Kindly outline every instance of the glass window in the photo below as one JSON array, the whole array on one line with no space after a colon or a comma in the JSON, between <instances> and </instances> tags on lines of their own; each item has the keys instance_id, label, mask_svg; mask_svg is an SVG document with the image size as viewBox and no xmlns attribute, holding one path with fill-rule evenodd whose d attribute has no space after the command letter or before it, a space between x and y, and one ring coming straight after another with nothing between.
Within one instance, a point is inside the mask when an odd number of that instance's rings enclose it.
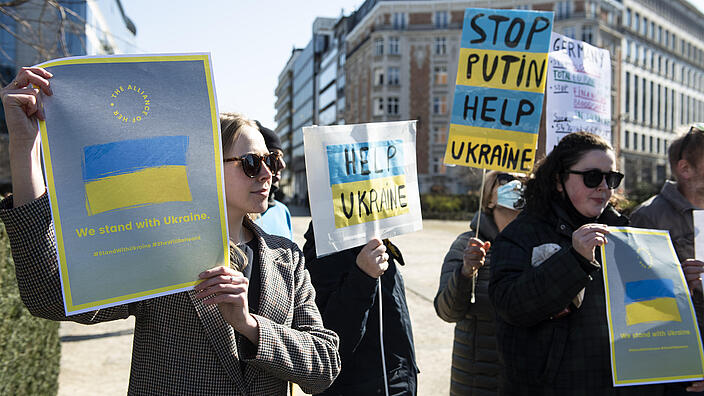
<instances>
[{"instance_id":1,"label":"glass window","mask_svg":"<svg viewBox=\"0 0 704 396\"><path fill-rule=\"evenodd\" d=\"M434 80L435 84L440 85L446 85L448 82L448 75L447 66L445 65L438 65L434 67Z\"/></svg>"},{"instance_id":2,"label":"glass window","mask_svg":"<svg viewBox=\"0 0 704 396\"><path fill-rule=\"evenodd\" d=\"M400 69L397 67L389 67L388 70L388 85L399 85L400 79Z\"/></svg>"},{"instance_id":3,"label":"glass window","mask_svg":"<svg viewBox=\"0 0 704 396\"><path fill-rule=\"evenodd\" d=\"M392 24L394 29L398 30L402 30L406 28L406 14L404 13L393 13L392 18Z\"/></svg>"},{"instance_id":4,"label":"glass window","mask_svg":"<svg viewBox=\"0 0 704 396\"><path fill-rule=\"evenodd\" d=\"M449 15L448 11L436 11L434 17L434 23L436 28L447 28L449 24Z\"/></svg>"},{"instance_id":5,"label":"glass window","mask_svg":"<svg viewBox=\"0 0 704 396\"><path fill-rule=\"evenodd\" d=\"M434 96L433 99L433 114L438 115L442 115L447 114L447 97L443 95L441 96Z\"/></svg>"},{"instance_id":6,"label":"glass window","mask_svg":"<svg viewBox=\"0 0 704 396\"><path fill-rule=\"evenodd\" d=\"M640 17L639 13L636 12L635 15L635 24L634 29L637 33L638 32L640 31Z\"/></svg>"},{"instance_id":7,"label":"glass window","mask_svg":"<svg viewBox=\"0 0 704 396\"><path fill-rule=\"evenodd\" d=\"M374 108L373 112L374 116L379 116L384 115L384 99L382 98L375 98L374 101Z\"/></svg>"},{"instance_id":8,"label":"glass window","mask_svg":"<svg viewBox=\"0 0 704 396\"><path fill-rule=\"evenodd\" d=\"M570 17L571 13L571 1L567 0L562 0L564 1L559 1L555 3L555 19L566 19Z\"/></svg>"},{"instance_id":9,"label":"glass window","mask_svg":"<svg viewBox=\"0 0 704 396\"><path fill-rule=\"evenodd\" d=\"M634 138L633 143L633 148L636 152L638 149L638 133L634 132L633 135Z\"/></svg>"},{"instance_id":10,"label":"glass window","mask_svg":"<svg viewBox=\"0 0 704 396\"><path fill-rule=\"evenodd\" d=\"M321 125L330 125L335 123L336 114L336 110L337 110L335 105L332 105L327 108L321 112L320 113L318 119L318 124Z\"/></svg>"},{"instance_id":11,"label":"glass window","mask_svg":"<svg viewBox=\"0 0 704 396\"><path fill-rule=\"evenodd\" d=\"M374 47L374 53L376 56L380 56L384 54L384 39L382 38L376 38L374 42L375 46Z\"/></svg>"},{"instance_id":12,"label":"glass window","mask_svg":"<svg viewBox=\"0 0 704 396\"><path fill-rule=\"evenodd\" d=\"M444 37L436 37L435 40L435 47L434 45L436 55L445 55L446 53L446 38Z\"/></svg>"},{"instance_id":13,"label":"glass window","mask_svg":"<svg viewBox=\"0 0 704 396\"><path fill-rule=\"evenodd\" d=\"M389 46L388 53L392 55L396 55L400 54L399 43L399 37L390 37L389 40Z\"/></svg>"},{"instance_id":14,"label":"glass window","mask_svg":"<svg viewBox=\"0 0 704 396\"><path fill-rule=\"evenodd\" d=\"M384 70L382 67L378 67L374 69L374 85L379 86L383 85L384 83Z\"/></svg>"},{"instance_id":15,"label":"glass window","mask_svg":"<svg viewBox=\"0 0 704 396\"><path fill-rule=\"evenodd\" d=\"M397 97L389 97L388 100L387 110L389 115L398 115L399 113L399 98Z\"/></svg>"},{"instance_id":16,"label":"glass window","mask_svg":"<svg viewBox=\"0 0 704 396\"><path fill-rule=\"evenodd\" d=\"M583 26L582 29L582 41L589 43L593 43L593 31L592 26Z\"/></svg>"},{"instance_id":17,"label":"glass window","mask_svg":"<svg viewBox=\"0 0 704 396\"><path fill-rule=\"evenodd\" d=\"M576 34L576 28L573 26L568 26L563 29L563 33L564 35L573 39L577 39Z\"/></svg>"}]
</instances>

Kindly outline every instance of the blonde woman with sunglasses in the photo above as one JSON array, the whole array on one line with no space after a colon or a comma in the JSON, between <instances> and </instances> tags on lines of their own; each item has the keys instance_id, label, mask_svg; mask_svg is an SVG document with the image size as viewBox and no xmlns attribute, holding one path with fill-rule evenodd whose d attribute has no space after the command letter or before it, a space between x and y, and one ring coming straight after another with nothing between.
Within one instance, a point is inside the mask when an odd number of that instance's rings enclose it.
<instances>
[{"instance_id":1,"label":"blonde woman with sunglasses","mask_svg":"<svg viewBox=\"0 0 704 396\"><path fill-rule=\"evenodd\" d=\"M134 314L136 321L128 395L286 395L288 381L297 383L307 392L320 392L331 384L340 370L337 334L324 328L302 254L296 245L287 239L266 234L248 218L248 213L259 213L266 209L272 175L276 172L277 160L268 151L255 123L237 114L221 115L222 142L224 157L224 174L231 256L229 266L212 268L198 275L203 281L194 290L67 317L64 313L53 229L39 155L39 140L35 119L43 119L40 102L42 95L51 95L51 74L40 68L23 68L13 82L0 91L9 130L13 187L14 195L0 202L0 217L6 225L15 261L18 284L24 303L34 315L53 320L68 320L89 324L125 318Z\"/></svg>"}]
</instances>

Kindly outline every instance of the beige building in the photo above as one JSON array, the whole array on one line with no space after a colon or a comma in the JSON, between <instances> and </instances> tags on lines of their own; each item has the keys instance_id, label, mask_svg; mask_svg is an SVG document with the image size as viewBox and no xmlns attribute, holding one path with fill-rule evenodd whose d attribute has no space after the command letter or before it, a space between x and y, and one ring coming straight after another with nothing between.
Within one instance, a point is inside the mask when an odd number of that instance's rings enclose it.
<instances>
[{"instance_id":1,"label":"beige building","mask_svg":"<svg viewBox=\"0 0 704 396\"><path fill-rule=\"evenodd\" d=\"M418 119L417 160L421 190L461 193L476 186L466 177L467 169L446 167L442 164L448 131L464 9L470 7L528 9L554 12L554 31L610 50L612 62L612 142L620 154L620 167L626 171L626 188L632 188L641 182L660 184L669 174L666 157L667 144L688 125L704 118L704 15L685 0L660 1L656 0L579 0L547 1L541 0L453 1L368 0L360 9L366 9L365 15L353 15L355 24L347 35L346 92L345 121L349 123Z\"/></svg>"}]
</instances>

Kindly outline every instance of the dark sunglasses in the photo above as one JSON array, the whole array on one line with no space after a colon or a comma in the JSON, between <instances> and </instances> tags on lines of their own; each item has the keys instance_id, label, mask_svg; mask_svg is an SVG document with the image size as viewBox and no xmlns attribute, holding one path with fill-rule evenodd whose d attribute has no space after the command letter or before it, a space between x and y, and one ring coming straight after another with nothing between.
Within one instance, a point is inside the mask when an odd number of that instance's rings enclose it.
<instances>
[{"instance_id":1,"label":"dark sunglasses","mask_svg":"<svg viewBox=\"0 0 704 396\"><path fill-rule=\"evenodd\" d=\"M501 173L497 175L496 179L496 183L500 185L504 185L516 179L513 175L505 173Z\"/></svg>"},{"instance_id":2,"label":"dark sunglasses","mask_svg":"<svg viewBox=\"0 0 704 396\"><path fill-rule=\"evenodd\" d=\"M582 175L584 185L589 188L597 188L605 178L609 189L614 189L618 187L624 177L622 173L613 171L607 172L603 172L597 169L592 169L594 170L580 171L569 170L565 173L577 174Z\"/></svg>"},{"instance_id":3,"label":"dark sunglasses","mask_svg":"<svg viewBox=\"0 0 704 396\"><path fill-rule=\"evenodd\" d=\"M679 150L678 161L682 159L683 159L684 150L688 143L692 134L696 131L704 132L704 123L697 123L692 125L682 141L680 145Z\"/></svg>"},{"instance_id":4,"label":"dark sunglasses","mask_svg":"<svg viewBox=\"0 0 704 396\"><path fill-rule=\"evenodd\" d=\"M253 153L249 153L239 157L227 158L223 160L225 162L240 161L242 166L243 171L249 178L255 178L260 173L262 162L266 165L272 174L276 174L281 168L282 162L280 153L272 153L262 156Z\"/></svg>"}]
</instances>

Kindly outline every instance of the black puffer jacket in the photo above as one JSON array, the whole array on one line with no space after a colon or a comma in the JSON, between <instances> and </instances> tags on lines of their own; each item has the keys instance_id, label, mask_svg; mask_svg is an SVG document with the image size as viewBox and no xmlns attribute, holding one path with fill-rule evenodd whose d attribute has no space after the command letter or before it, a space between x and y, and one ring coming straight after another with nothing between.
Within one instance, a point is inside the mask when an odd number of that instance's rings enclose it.
<instances>
[{"instance_id":1,"label":"black puffer jacket","mask_svg":"<svg viewBox=\"0 0 704 396\"><path fill-rule=\"evenodd\" d=\"M442 266L439 289L434 301L435 310L438 316L448 322L456 322L453 348L450 395L496 395L501 382L499 377L503 370L496 348L495 325L495 313L488 296L488 285L490 277L490 250L485 260L485 265L478 270L475 291L475 303L471 303L472 280L463 276L461 272L464 250L470 238L474 237L478 216L475 216L470 226L472 230L459 235L446 255ZM482 212L479 239L492 242L499 232L492 216Z\"/></svg>"},{"instance_id":2,"label":"black puffer jacket","mask_svg":"<svg viewBox=\"0 0 704 396\"><path fill-rule=\"evenodd\" d=\"M622 395L657 396L664 395L664 385L614 387L612 381L605 293L599 253L595 254L596 260L590 261L581 256L572 246L572 233L577 227L563 209L555 203L553 212L542 216L523 211L518 218L508 225L497 238L493 247L492 266L489 295L497 313L497 344L505 364L506 380L504 390L507 395L581 396L602 395ZM628 220L608 206L595 222L615 226L628 226ZM578 308L573 303L573 298L584 288L583 300ZM565 307L572 309L570 313L563 315ZM545 260L533 264L533 258Z\"/></svg>"}]
</instances>

